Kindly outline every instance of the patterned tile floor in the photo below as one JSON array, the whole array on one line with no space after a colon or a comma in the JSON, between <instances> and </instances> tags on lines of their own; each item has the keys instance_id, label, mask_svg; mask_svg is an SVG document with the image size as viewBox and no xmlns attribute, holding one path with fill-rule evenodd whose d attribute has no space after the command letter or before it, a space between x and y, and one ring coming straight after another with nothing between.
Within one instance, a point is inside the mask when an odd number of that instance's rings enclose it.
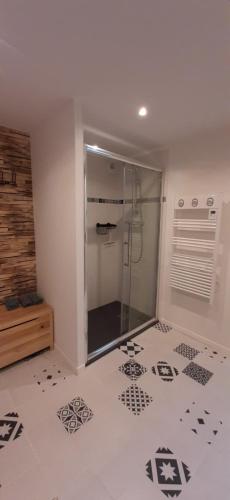
<instances>
[{"instance_id":1,"label":"patterned tile floor","mask_svg":"<svg viewBox=\"0 0 230 500\"><path fill-rule=\"evenodd\" d=\"M76 377L56 352L45 352L29 360L0 371L0 500L101 500L159 500L175 498L182 500L228 500L230 488L229 470L230 456L230 399L229 395L230 363L229 354L193 340L173 330L168 331L164 324L164 329L152 327L128 343L88 367Z\"/></svg>"}]
</instances>

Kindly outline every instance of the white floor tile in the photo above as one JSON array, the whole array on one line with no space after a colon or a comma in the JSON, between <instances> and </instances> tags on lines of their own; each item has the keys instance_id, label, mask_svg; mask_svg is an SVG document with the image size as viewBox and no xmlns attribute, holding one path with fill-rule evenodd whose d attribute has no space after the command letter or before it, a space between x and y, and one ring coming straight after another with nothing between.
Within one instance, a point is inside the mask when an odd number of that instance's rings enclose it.
<instances>
[{"instance_id":1,"label":"white floor tile","mask_svg":"<svg viewBox=\"0 0 230 500\"><path fill-rule=\"evenodd\" d=\"M9 411L9 407L10 408L14 406L14 403L11 395L9 390L5 389L1 390L0 391L0 418L5 413Z\"/></svg>"},{"instance_id":2,"label":"white floor tile","mask_svg":"<svg viewBox=\"0 0 230 500\"><path fill-rule=\"evenodd\" d=\"M226 500L229 495L230 483L229 476L230 446L230 404L229 393L230 359L223 349L215 355L209 347L174 330L166 333L151 328L132 340L143 348L133 359L144 368L136 367L134 378L130 377L130 357L120 349L116 349L106 356L92 364L76 376L57 352L48 351L27 361L15 365L0 372L0 441L4 446L0 451L0 499L5 500L52 500L56 497L60 500L75 500L79 498L86 500L145 500L166 498L167 488L174 487L174 479L167 478L167 470L175 477L171 460L177 460L182 482L179 498L183 500ZM74 432L69 433L57 414L58 410L80 396L93 413L91 419ZM174 351L181 342L200 351L192 361L214 374L204 386L182 372L192 360ZM18 422L23 424L22 433L14 440L14 433L9 432L9 440L3 440L7 430L4 421L8 413L16 413ZM135 397L133 388L123 400L120 396L129 388L135 385L139 388ZM188 467L191 478L186 482L182 462ZM159 462L159 452L161 448L169 449L173 454L162 455ZM150 460L153 480L146 474L146 465ZM167 381L168 367L177 370L171 379ZM160 462L165 464L166 476L161 476ZM211 435L212 444L206 443ZM161 371L162 362L167 363ZM83 412L83 420L88 416Z\"/></svg>"},{"instance_id":3,"label":"white floor tile","mask_svg":"<svg viewBox=\"0 0 230 500\"><path fill-rule=\"evenodd\" d=\"M86 473L76 485L72 486L73 491L71 496L69 500L76 500L76 498L87 500L114 500L114 497L111 496L108 491L98 477L92 475L92 474Z\"/></svg>"},{"instance_id":4,"label":"white floor tile","mask_svg":"<svg viewBox=\"0 0 230 500\"><path fill-rule=\"evenodd\" d=\"M19 477L25 472L28 471L37 465L38 465L38 461L37 457L25 436L22 433L22 436L12 442L7 446L0 450L0 482L2 485L6 485L14 481Z\"/></svg>"},{"instance_id":5,"label":"white floor tile","mask_svg":"<svg viewBox=\"0 0 230 500\"><path fill-rule=\"evenodd\" d=\"M27 469L25 473L16 478L6 486L2 490L2 497L0 488L0 500L41 500L42 488L44 477L41 472L40 468L37 464L35 468Z\"/></svg>"}]
</instances>

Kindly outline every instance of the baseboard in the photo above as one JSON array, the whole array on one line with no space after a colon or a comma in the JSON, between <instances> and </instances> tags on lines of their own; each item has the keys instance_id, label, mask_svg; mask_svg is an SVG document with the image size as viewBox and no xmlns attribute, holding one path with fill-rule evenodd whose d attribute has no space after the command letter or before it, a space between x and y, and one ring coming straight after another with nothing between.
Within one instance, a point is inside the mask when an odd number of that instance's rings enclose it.
<instances>
[{"instance_id":1,"label":"baseboard","mask_svg":"<svg viewBox=\"0 0 230 500\"><path fill-rule=\"evenodd\" d=\"M164 318L160 318L160 322L161 321L167 324L173 328L177 330L183 334L194 339L202 342L214 347L219 348L226 350L230 353L230 348L222 344L216 342L193 331L185 328Z\"/></svg>"},{"instance_id":2,"label":"baseboard","mask_svg":"<svg viewBox=\"0 0 230 500\"><path fill-rule=\"evenodd\" d=\"M81 365L76 368L76 372L79 376L79 374L84 368L86 368L86 365L84 364Z\"/></svg>"},{"instance_id":3,"label":"baseboard","mask_svg":"<svg viewBox=\"0 0 230 500\"><path fill-rule=\"evenodd\" d=\"M73 371L74 373L78 375L83 368L85 368L85 366L84 364L77 367L76 366L70 359L56 343L55 342L54 348L68 365Z\"/></svg>"}]
</instances>

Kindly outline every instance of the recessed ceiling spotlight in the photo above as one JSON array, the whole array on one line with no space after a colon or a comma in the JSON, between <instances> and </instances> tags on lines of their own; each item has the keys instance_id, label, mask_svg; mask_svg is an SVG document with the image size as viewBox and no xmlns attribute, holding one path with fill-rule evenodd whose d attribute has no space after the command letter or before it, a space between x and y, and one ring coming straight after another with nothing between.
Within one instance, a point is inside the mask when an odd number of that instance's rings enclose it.
<instances>
[{"instance_id":1,"label":"recessed ceiling spotlight","mask_svg":"<svg viewBox=\"0 0 230 500\"><path fill-rule=\"evenodd\" d=\"M147 108L143 106L144 107L140 107L138 111L138 115L141 117L145 117L148 113Z\"/></svg>"}]
</instances>

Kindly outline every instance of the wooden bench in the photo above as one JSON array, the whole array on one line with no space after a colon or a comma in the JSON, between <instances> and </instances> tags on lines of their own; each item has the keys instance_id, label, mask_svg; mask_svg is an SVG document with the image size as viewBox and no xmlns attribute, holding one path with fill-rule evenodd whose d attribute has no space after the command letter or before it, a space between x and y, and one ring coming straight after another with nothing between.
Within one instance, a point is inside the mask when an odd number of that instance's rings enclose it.
<instances>
[{"instance_id":1,"label":"wooden bench","mask_svg":"<svg viewBox=\"0 0 230 500\"><path fill-rule=\"evenodd\" d=\"M8 311L4 306L0 306L0 368L4 367L8 365L24 358L47 347L53 348L53 312L51 307L45 303L24 308L21 307L11 311Z\"/></svg>"}]
</instances>

